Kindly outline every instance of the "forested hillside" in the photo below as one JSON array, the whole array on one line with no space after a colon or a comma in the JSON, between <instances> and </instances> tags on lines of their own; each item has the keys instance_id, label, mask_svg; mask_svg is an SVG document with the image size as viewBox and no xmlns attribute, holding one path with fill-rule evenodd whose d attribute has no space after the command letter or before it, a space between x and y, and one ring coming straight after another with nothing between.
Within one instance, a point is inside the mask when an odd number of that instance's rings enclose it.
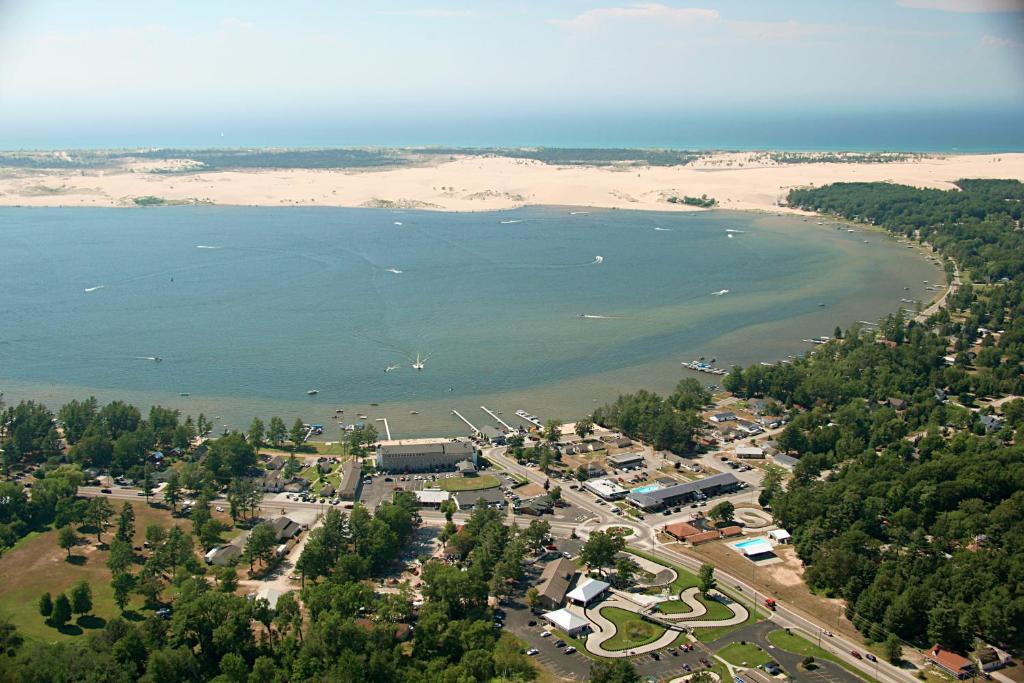
<instances>
[{"instance_id":1,"label":"forested hillside","mask_svg":"<svg viewBox=\"0 0 1024 683\"><path fill-rule=\"evenodd\" d=\"M798 553L808 566L807 578L813 587L846 599L853 622L871 639L883 640L894 635L923 647L935 643L965 651L975 636L1011 647L1024 647L1024 401L1014 397L1024 393L1024 238L1020 228L1024 186L1016 181L961 181L955 191L925 190L879 183L839 184L790 192L790 204L876 225L912 239L929 242L956 262L973 283L950 298L950 307L922 323L891 316L875 333L852 328L805 359L791 364L734 370L725 386L741 396L770 396L798 410L779 440L780 446L801 458L786 492L772 500L777 521L793 531ZM1008 396L1012 399L993 405L990 399Z\"/></svg>"}]
</instances>

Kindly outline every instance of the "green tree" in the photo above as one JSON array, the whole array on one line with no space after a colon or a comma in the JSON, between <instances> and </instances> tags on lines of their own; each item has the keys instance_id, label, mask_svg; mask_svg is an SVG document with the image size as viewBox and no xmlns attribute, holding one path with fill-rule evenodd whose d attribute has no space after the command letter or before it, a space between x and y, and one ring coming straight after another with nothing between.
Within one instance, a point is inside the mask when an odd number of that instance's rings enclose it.
<instances>
[{"instance_id":1,"label":"green tree","mask_svg":"<svg viewBox=\"0 0 1024 683\"><path fill-rule=\"evenodd\" d=\"M525 597L526 603L531 611L536 611L540 604L539 591L535 586L531 586L527 591Z\"/></svg>"},{"instance_id":2,"label":"green tree","mask_svg":"<svg viewBox=\"0 0 1024 683\"><path fill-rule=\"evenodd\" d=\"M114 514L114 510L110 505L106 497L102 496L98 496L89 500L86 512L86 519L88 523L96 529L97 541L102 544L102 534L109 525L110 521Z\"/></svg>"},{"instance_id":3,"label":"green tree","mask_svg":"<svg viewBox=\"0 0 1024 683\"><path fill-rule=\"evenodd\" d=\"M39 599L38 606L39 613L45 618L49 618L53 611L53 601L50 593L45 591Z\"/></svg>"},{"instance_id":4,"label":"green tree","mask_svg":"<svg viewBox=\"0 0 1024 683\"><path fill-rule=\"evenodd\" d=\"M135 588L135 579L127 570L113 573L111 584L113 590L115 603L123 613L130 600L130 596Z\"/></svg>"},{"instance_id":5,"label":"green tree","mask_svg":"<svg viewBox=\"0 0 1024 683\"><path fill-rule=\"evenodd\" d=\"M83 579L71 588L69 597L71 605L71 609L74 614L84 615L90 613L93 607L92 593L90 584Z\"/></svg>"},{"instance_id":6,"label":"green tree","mask_svg":"<svg viewBox=\"0 0 1024 683\"><path fill-rule=\"evenodd\" d=\"M632 663L625 659L618 659L610 661L604 660L595 663L591 666L590 675L590 679L591 683L639 683L640 679L636 672Z\"/></svg>"},{"instance_id":7,"label":"green tree","mask_svg":"<svg viewBox=\"0 0 1024 683\"><path fill-rule=\"evenodd\" d=\"M248 440L253 449L257 451L262 447L266 433L264 424L260 418L254 417L251 423L247 434Z\"/></svg>"},{"instance_id":8,"label":"green tree","mask_svg":"<svg viewBox=\"0 0 1024 683\"><path fill-rule=\"evenodd\" d=\"M125 502L122 507L119 517L118 528L116 534L117 538L130 544L133 542L135 531L135 514L131 503Z\"/></svg>"},{"instance_id":9,"label":"green tree","mask_svg":"<svg viewBox=\"0 0 1024 683\"><path fill-rule=\"evenodd\" d=\"M221 592L228 593L234 593L238 585L238 579L236 570L233 565L229 565L220 568L217 573L218 588Z\"/></svg>"},{"instance_id":10,"label":"green tree","mask_svg":"<svg viewBox=\"0 0 1024 683\"><path fill-rule=\"evenodd\" d=\"M552 444L557 443L561 437L561 422L556 419L548 419L545 425L543 436L546 441Z\"/></svg>"},{"instance_id":11,"label":"green tree","mask_svg":"<svg viewBox=\"0 0 1024 683\"><path fill-rule=\"evenodd\" d=\"M68 598L64 593L60 593L55 599L53 605L53 609L50 618L50 622L58 628L62 628L70 620L72 615L71 604Z\"/></svg>"},{"instance_id":12,"label":"green tree","mask_svg":"<svg viewBox=\"0 0 1024 683\"><path fill-rule=\"evenodd\" d=\"M700 566L699 573L699 580L701 593L703 597L707 598L712 590L717 587L717 581L714 575L714 565L704 563Z\"/></svg>"},{"instance_id":13,"label":"green tree","mask_svg":"<svg viewBox=\"0 0 1024 683\"><path fill-rule=\"evenodd\" d=\"M279 447L284 440L287 434L287 429L283 420L279 416L275 416L270 419L267 437L275 448Z\"/></svg>"},{"instance_id":14,"label":"green tree","mask_svg":"<svg viewBox=\"0 0 1024 683\"><path fill-rule=\"evenodd\" d=\"M106 565L113 573L124 572L129 568L134 558L133 548L130 543L121 540L115 537L110 544L109 552Z\"/></svg>"},{"instance_id":15,"label":"green tree","mask_svg":"<svg viewBox=\"0 0 1024 683\"><path fill-rule=\"evenodd\" d=\"M302 444L306 431L302 418L297 417L290 430L289 431L289 439L292 445L292 450L293 450Z\"/></svg>"},{"instance_id":16,"label":"green tree","mask_svg":"<svg viewBox=\"0 0 1024 683\"><path fill-rule=\"evenodd\" d=\"M457 505L453 499L449 498L441 503L440 507L440 511L444 514L445 518L448 522L451 522L454 514L457 510Z\"/></svg>"},{"instance_id":17,"label":"green tree","mask_svg":"<svg viewBox=\"0 0 1024 683\"><path fill-rule=\"evenodd\" d=\"M172 470L167 477L163 494L164 499L172 508L172 513L177 513L177 505L181 498L181 485L179 475L177 471Z\"/></svg>"},{"instance_id":18,"label":"green tree","mask_svg":"<svg viewBox=\"0 0 1024 683\"><path fill-rule=\"evenodd\" d=\"M79 543L79 538L71 526L63 526L58 531L58 544L61 548L67 550L69 560L71 557L71 550Z\"/></svg>"},{"instance_id":19,"label":"green tree","mask_svg":"<svg viewBox=\"0 0 1024 683\"><path fill-rule=\"evenodd\" d=\"M895 665L899 665L901 663L903 656L902 643L896 634L890 634L885 641L886 656L889 662Z\"/></svg>"},{"instance_id":20,"label":"green tree","mask_svg":"<svg viewBox=\"0 0 1024 683\"><path fill-rule=\"evenodd\" d=\"M711 519L715 519L722 523L732 523L735 510L735 505L730 501L726 500L719 503L712 508L708 514Z\"/></svg>"},{"instance_id":21,"label":"green tree","mask_svg":"<svg viewBox=\"0 0 1024 683\"><path fill-rule=\"evenodd\" d=\"M276 535L272 526L268 523L262 523L253 528L247 539L244 551L245 559L249 562L251 571L256 560L260 560L264 565L272 559L274 549L276 545Z\"/></svg>"},{"instance_id":22,"label":"green tree","mask_svg":"<svg viewBox=\"0 0 1024 683\"><path fill-rule=\"evenodd\" d=\"M575 423L575 432L580 438L585 440L587 437L594 433L594 423L592 419L588 418L582 418Z\"/></svg>"},{"instance_id":23,"label":"green tree","mask_svg":"<svg viewBox=\"0 0 1024 683\"><path fill-rule=\"evenodd\" d=\"M604 531L597 531L592 533L582 548L580 558L590 566L597 568L603 576L605 567L612 564L617 554L625 548L625 541L622 536Z\"/></svg>"}]
</instances>

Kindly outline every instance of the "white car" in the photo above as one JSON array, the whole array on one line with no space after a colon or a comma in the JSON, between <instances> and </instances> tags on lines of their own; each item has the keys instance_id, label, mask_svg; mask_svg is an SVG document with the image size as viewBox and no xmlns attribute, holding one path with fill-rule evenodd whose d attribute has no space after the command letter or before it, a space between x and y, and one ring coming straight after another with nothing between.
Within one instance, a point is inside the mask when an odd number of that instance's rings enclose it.
<instances>
[{"instance_id":1,"label":"white car","mask_svg":"<svg viewBox=\"0 0 1024 683\"><path fill-rule=\"evenodd\" d=\"M217 512L224 512L224 508L221 506L216 506L216 508L215 508Z\"/></svg>"},{"instance_id":2,"label":"white car","mask_svg":"<svg viewBox=\"0 0 1024 683\"><path fill-rule=\"evenodd\" d=\"M546 638L551 636L551 635L550 631L544 630L540 634L542 638Z\"/></svg>"},{"instance_id":3,"label":"white car","mask_svg":"<svg viewBox=\"0 0 1024 683\"><path fill-rule=\"evenodd\" d=\"M531 648L526 651L527 656L534 656L538 654L539 654L539 650L535 648Z\"/></svg>"}]
</instances>

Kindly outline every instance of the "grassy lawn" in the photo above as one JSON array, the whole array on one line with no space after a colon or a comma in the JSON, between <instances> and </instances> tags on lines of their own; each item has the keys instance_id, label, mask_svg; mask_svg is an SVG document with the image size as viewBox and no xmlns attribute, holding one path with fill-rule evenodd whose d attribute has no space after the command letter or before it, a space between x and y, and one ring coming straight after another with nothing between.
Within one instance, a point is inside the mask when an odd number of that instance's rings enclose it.
<instances>
[{"instance_id":1,"label":"grassy lawn","mask_svg":"<svg viewBox=\"0 0 1024 683\"><path fill-rule=\"evenodd\" d=\"M757 667L774 660L758 646L749 642L745 644L737 643L732 643L721 650L716 654L731 664L735 666Z\"/></svg>"},{"instance_id":2,"label":"grassy lawn","mask_svg":"<svg viewBox=\"0 0 1024 683\"><path fill-rule=\"evenodd\" d=\"M0 614L10 619L25 638L48 641L67 640L104 627L107 620L119 614L110 584L111 574L106 565L108 552L105 546L98 546L95 534L87 535L81 532L82 542L72 550L72 561L68 561L66 552L57 545L55 529L32 534L0 556L0 574L4 579L0 584ZM82 579L90 584L93 596L93 614L75 618L60 630L47 625L37 609L38 599L45 591L54 595L67 591ZM141 546L145 538L145 527L155 523L168 529L175 524L190 532L190 522L186 519L172 518L169 509L149 507L141 499L131 503L136 515L134 545ZM129 605L128 618L142 618L134 610L141 610L142 598L135 596ZM109 543L115 531L112 527L103 534L104 542ZM120 512L122 501L111 501L115 511Z\"/></svg>"},{"instance_id":3,"label":"grassy lawn","mask_svg":"<svg viewBox=\"0 0 1024 683\"><path fill-rule=\"evenodd\" d=\"M498 487L500 483L498 479L491 475L482 475L474 477L465 477L440 479L437 483L442 490L449 491L470 491L486 489Z\"/></svg>"},{"instance_id":4,"label":"grassy lawn","mask_svg":"<svg viewBox=\"0 0 1024 683\"><path fill-rule=\"evenodd\" d=\"M671 601L662 602L657 605L658 612L659 611L666 614L684 614L692 612L688 604L680 600L669 600Z\"/></svg>"},{"instance_id":5,"label":"grassy lawn","mask_svg":"<svg viewBox=\"0 0 1024 683\"><path fill-rule=\"evenodd\" d=\"M831 653L798 635L779 629L768 633L767 637L770 643L785 651L804 656L811 656L817 659L835 663L866 681L873 680L857 668L843 661Z\"/></svg>"},{"instance_id":6,"label":"grassy lawn","mask_svg":"<svg viewBox=\"0 0 1024 683\"><path fill-rule=\"evenodd\" d=\"M603 643L604 648L610 650L624 650L648 644L658 639L666 632L665 628L644 620L634 613L620 608L608 607L601 610L601 614L616 626L616 634L611 638Z\"/></svg>"}]
</instances>

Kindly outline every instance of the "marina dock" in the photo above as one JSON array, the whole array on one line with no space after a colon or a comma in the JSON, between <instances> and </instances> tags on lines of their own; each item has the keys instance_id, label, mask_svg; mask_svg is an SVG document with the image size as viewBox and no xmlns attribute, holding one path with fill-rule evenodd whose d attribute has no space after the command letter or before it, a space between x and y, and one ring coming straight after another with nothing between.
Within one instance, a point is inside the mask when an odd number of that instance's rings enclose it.
<instances>
[{"instance_id":1,"label":"marina dock","mask_svg":"<svg viewBox=\"0 0 1024 683\"><path fill-rule=\"evenodd\" d=\"M481 405L480 408L491 417L504 427L507 431L511 432L515 431L512 427L503 420L494 412L489 409L485 406Z\"/></svg>"},{"instance_id":2,"label":"marina dock","mask_svg":"<svg viewBox=\"0 0 1024 683\"><path fill-rule=\"evenodd\" d=\"M387 418L377 418L376 421L383 423L386 435L388 440L392 440L391 432L390 432L388 420Z\"/></svg>"},{"instance_id":3,"label":"marina dock","mask_svg":"<svg viewBox=\"0 0 1024 683\"><path fill-rule=\"evenodd\" d=\"M479 434L479 429L474 426L469 420L456 410L452 409L451 413L459 418L466 424L470 427L474 434Z\"/></svg>"}]
</instances>

